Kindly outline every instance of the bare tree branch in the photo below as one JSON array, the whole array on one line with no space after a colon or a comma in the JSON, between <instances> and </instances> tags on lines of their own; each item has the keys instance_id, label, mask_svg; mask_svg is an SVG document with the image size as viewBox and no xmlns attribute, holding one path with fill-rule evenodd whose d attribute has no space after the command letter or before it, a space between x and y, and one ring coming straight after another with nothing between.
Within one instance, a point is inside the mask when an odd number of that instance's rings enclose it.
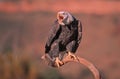
<instances>
[{"instance_id":1,"label":"bare tree branch","mask_svg":"<svg viewBox=\"0 0 120 79\"><path fill-rule=\"evenodd\" d=\"M63 62L64 64L70 62L76 62L82 64L88 68L93 74L95 79L101 79L101 78L100 74L98 70L92 63L85 59L81 57L76 56L76 59L73 59L67 56L63 59Z\"/></svg>"},{"instance_id":2,"label":"bare tree branch","mask_svg":"<svg viewBox=\"0 0 120 79\"><path fill-rule=\"evenodd\" d=\"M95 79L101 79L101 76L98 69L90 62L87 60L81 57L76 56L76 59L71 58L70 56L66 55L61 61L64 63L59 65L62 66L69 62L76 62L82 64L88 68L93 74ZM47 62L50 64L51 63L52 64L56 64L54 63L53 63L51 59L50 60L47 56ZM56 65L52 65L50 66L56 67ZM49 62L48 60L49 59ZM52 62L50 62L50 61L51 61Z\"/></svg>"}]
</instances>

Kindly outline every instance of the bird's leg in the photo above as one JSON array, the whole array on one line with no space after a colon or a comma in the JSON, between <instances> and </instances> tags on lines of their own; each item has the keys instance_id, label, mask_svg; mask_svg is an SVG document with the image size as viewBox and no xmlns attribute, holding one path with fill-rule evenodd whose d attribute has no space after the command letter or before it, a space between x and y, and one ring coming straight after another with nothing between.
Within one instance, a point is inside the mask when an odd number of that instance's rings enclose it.
<instances>
[{"instance_id":1,"label":"bird's leg","mask_svg":"<svg viewBox=\"0 0 120 79\"><path fill-rule=\"evenodd\" d=\"M55 60L55 64L58 68L64 63L58 59L60 58L58 57L56 57Z\"/></svg>"},{"instance_id":2,"label":"bird's leg","mask_svg":"<svg viewBox=\"0 0 120 79\"><path fill-rule=\"evenodd\" d=\"M73 53L69 52L68 53L68 57L69 55L72 59L76 60L77 59L75 55Z\"/></svg>"}]
</instances>

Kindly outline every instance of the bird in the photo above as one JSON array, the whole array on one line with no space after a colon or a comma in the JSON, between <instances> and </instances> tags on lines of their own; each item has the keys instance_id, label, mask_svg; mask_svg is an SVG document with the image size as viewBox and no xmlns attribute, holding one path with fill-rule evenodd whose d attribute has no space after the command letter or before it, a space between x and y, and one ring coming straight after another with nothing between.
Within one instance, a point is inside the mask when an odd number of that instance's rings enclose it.
<instances>
[{"instance_id":1,"label":"bird","mask_svg":"<svg viewBox=\"0 0 120 79\"><path fill-rule=\"evenodd\" d=\"M74 55L77 49L78 48L82 38L82 25L81 21L76 19L70 12L66 11L59 11L56 16L56 19L53 26L52 27L48 35L48 38L45 45L45 56L49 56L49 57L52 61L53 64L51 65L54 66L60 67L60 65L65 64L62 61L62 60L64 56L64 54L66 54L71 57L71 58L76 59L75 55Z\"/></svg>"}]
</instances>

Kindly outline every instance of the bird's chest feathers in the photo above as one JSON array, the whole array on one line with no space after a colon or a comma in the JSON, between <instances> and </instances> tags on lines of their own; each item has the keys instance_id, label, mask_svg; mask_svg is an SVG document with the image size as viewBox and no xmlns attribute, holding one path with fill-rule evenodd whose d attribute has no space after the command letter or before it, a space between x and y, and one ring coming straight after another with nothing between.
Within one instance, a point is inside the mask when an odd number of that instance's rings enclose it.
<instances>
[{"instance_id":1,"label":"bird's chest feathers","mask_svg":"<svg viewBox=\"0 0 120 79\"><path fill-rule=\"evenodd\" d=\"M71 25L67 26L59 26L61 27L61 31L60 38L61 36L65 38L66 38L72 35L74 35L74 34L76 30L76 28L71 26Z\"/></svg>"},{"instance_id":2,"label":"bird's chest feathers","mask_svg":"<svg viewBox=\"0 0 120 79\"><path fill-rule=\"evenodd\" d=\"M73 28L70 27L72 26L61 26L61 33L65 34L63 33L67 34L71 34L73 32Z\"/></svg>"}]
</instances>

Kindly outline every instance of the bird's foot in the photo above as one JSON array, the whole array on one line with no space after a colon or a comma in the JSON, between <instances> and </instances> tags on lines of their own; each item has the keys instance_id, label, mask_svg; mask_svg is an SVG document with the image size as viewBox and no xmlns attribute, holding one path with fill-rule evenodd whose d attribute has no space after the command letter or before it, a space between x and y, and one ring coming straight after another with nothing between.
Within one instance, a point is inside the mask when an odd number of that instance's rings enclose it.
<instances>
[{"instance_id":1,"label":"bird's foot","mask_svg":"<svg viewBox=\"0 0 120 79\"><path fill-rule=\"evenodd\" d=\"M58 66L58 69L61 65L65 64L61 61L60 61L58 57L55 58L55 64L57 68Z\"/></svg>"},{"instance_id":2,"label":"bird's foot","mask_svg":"<svg viewBox=\"0 0 120 79\"><path fill-rule=\"evenodd\" d=\"M68 52L67 56L68 56L74 60L76 60L77 59L75 55L70 52Z\"/></svg>"}]
</instances>

